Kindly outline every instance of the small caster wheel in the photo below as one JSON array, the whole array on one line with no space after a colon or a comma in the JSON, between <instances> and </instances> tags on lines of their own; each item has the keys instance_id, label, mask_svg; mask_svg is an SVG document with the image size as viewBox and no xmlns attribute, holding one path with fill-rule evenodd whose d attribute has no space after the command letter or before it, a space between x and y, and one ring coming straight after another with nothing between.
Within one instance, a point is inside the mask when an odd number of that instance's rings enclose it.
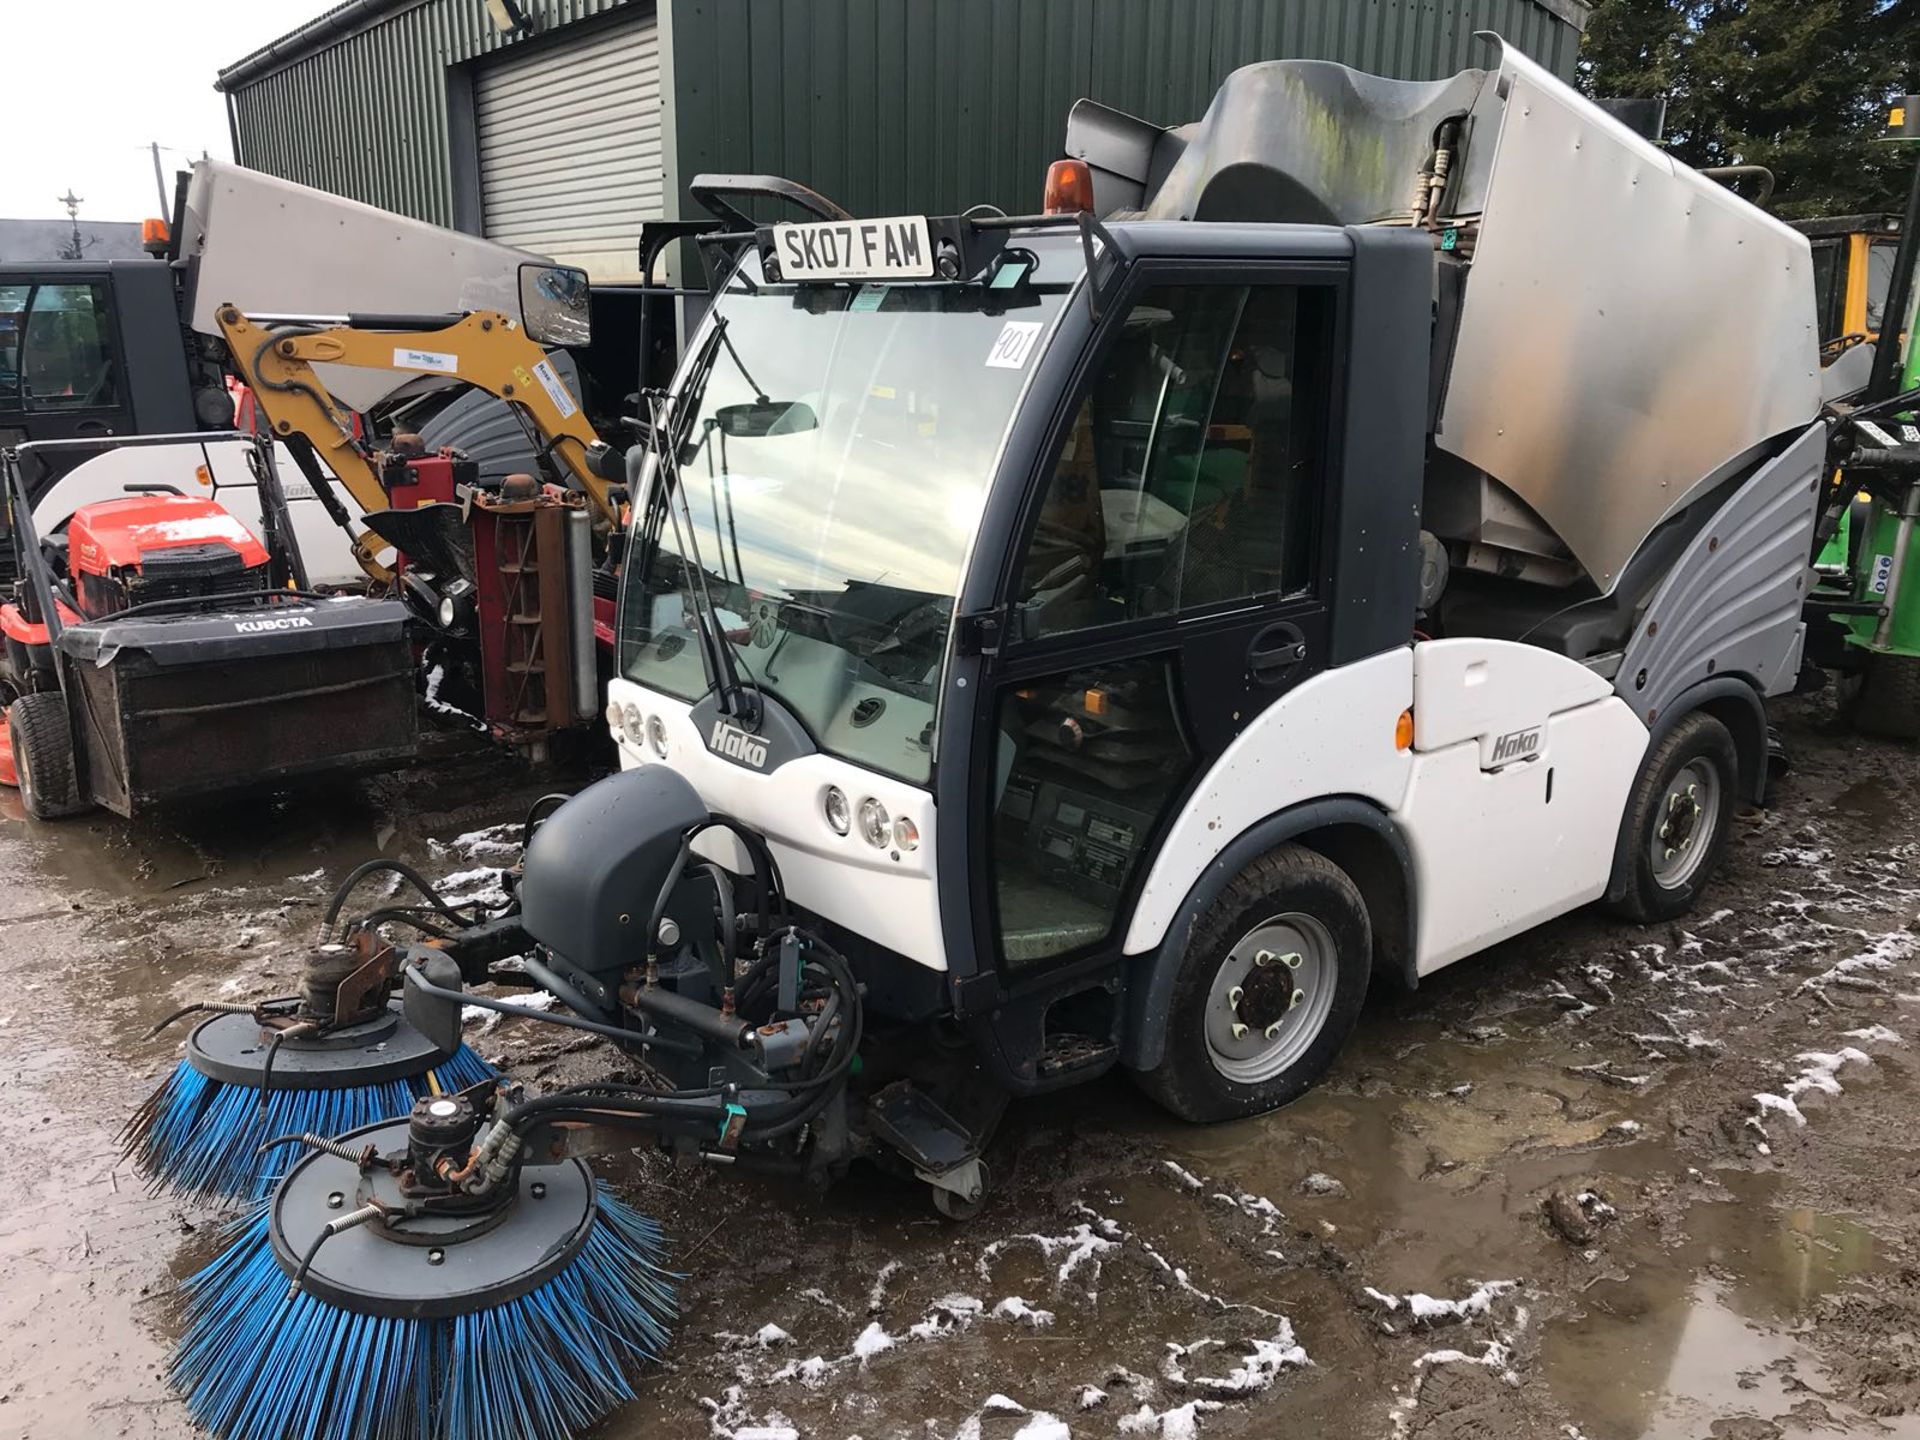
<instances>
[{"instance_id":1,"label":"small caster wheel","mask_svg":"<svg viewBox=\"0 0 1920 1440\"><path fill-rule=\"evenodd\" d=\"M983 1208L991 1180L990 1172L984 1164L977 1164L976 1169L976 1184L971 1196L937 1186L930 1186L932 1202L938 1213L949 1221L964 1222L974 1219Z\"/></svg>"}]
</instances>

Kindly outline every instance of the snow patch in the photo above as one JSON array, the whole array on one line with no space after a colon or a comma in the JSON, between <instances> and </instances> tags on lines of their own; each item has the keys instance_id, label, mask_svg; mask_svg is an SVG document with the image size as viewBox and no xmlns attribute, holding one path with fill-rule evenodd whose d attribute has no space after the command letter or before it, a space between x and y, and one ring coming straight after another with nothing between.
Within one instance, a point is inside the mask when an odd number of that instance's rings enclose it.
<instances>
[{"instance_id":1,"label":"snow patch","mask_svg":"<svg viewBox=\"0 0 1920 1440\"><path fill-rule=\"evenodd\" d=\"M852 1356L863 1366L875 1356L895 1347L896 1341L878 1322L871 1322L853 1342Z\"/></svg>"},{"instance_id":2,"label":"snow patch","mask_svg":"<svg viewBox=\"0 0 1920 1440\"><path fill-rule=\"evenodd\" d=\"M1038 1233L1021 1234L992 1242L984 1248L977 1263L977 1270L983 1278L990 1278L992 1262L1004 1251L1015 1246L1030 1245L1038 1248L1049 1262L1060 1256L1055 1279L1056 1285L1063 1285L1082 1267L1089 1269L1088 1286L1097 1285L1102 1267L1102 1257L1119 1248L1124 1232L1111 1220L1096 1216L1093 1222L1081 1222L1065 1235L1052 1236Z\"/></svg>"},{"instance_id":3,"label":"snow patch","mask_svg":"<svg viewBox=\"0 0 1920 1440\"><path fill-rule=\"evenodd\" d=\"M1518 1282L1502 1281L1473 1282L1474 1288L1462 1299L1437 1298L1420 1292L1394 1297L1367 1286L1365 1294L1396 1314L1404 1304L1411 1322L1430 1325L1488 1315L1494 1300L1513 1291Z\"/></svg>"},{"instance_id":4,"label":"snow patch","mask_svg":"<svg viewBox=\"0 0 1920 1440\"><path fill-rule=\"evenodd\" d=\"M1797 1102L1800 1096L1812 1091L1831 1096L1842 1095L1843 1089L1836 1078L1839 1071L1848 1064L1870 1065L1873 1061L1867 1053L1853 1046L1847 1046L1833 1052L1803 1052L1795 1057L1803 1068L1784 1088L1782 1094L1760 1093L1752 1097L1762 1113L1775 1112L1785 1115L1797 1126L1805 1126L1806 1119Z\"/></svg>"},{"instance_id":5,"label":"snow patch","mask_svg":"<svg viewBox=\"0 0 1920 1440\"><path fill-rule=\"evenodd\" d=\"M869 1314L877 1314L884 1308L885 1294L888 1283L902 1269L902 1263L898 1260L889 1260L881 1267L868 1293L867 1310Z\"/></svg>"},{"instance_id":6,"label":"snow patch","mask_svg":"<svg viewBox=\"0 0 1920 1440\"><path fill-rule=\"evenodd\" d=\"M1071 1440L1071 1433L1067 1424L1046 1412L1036 1412L1015 1434L1012 1440Z\"/></svg>"},{"instance_id":7,"label":"snow patch","mask_svg":"<svg viewBox=\"0 0 1920 1440\"><path fill-rule=\"evenodd\" d=\"M1023 1298L1018 1296L1005 1297L995 1305L991 1313L994 1318L1019 1323L1025 1323L1036 1329L1051 1326L1054 1322L1055 1316L1053 1312L1033 1306Z\"/></svg>"},{"instance_id":8,"label":"snow patch","mask_svg":"<svg viewBox=\"0 0 1920 1440\"><path fill-rule=\"evenodd\" d=\"M1186 1189L1196 1191L1201 1190L1206 1182L1173 1160L1163 1160L1162 1165Z\"/></svg>"}]
</instances>

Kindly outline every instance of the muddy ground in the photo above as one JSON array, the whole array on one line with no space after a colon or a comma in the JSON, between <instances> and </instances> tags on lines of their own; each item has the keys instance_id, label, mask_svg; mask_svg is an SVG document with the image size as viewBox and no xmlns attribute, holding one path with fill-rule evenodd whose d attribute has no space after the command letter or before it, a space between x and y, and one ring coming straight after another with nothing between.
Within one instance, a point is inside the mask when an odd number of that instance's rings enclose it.
<instances>
[{"instance_id":1,"label":"muddy ground","mask_svg":"<svg viewBox=\"0 0 1920 1440\"><path fill-rule=\"evenodd\" d=\"M1582 913L1449 970L1410 995L1378 994L1328 1081L1283 1114L1204 1130L1168 1121L1120 1079L1014 1109L991 1155L997 1193L970 1226L937 1221L917 1189L863 1172L824 1198L771 1182L635 1157L615 1178L676 1235L686 1315L671 1358L596 1436L971 1440L1123 1435L1445 1437L1920 1437L1920 769L1913 751L1843 736L1819 696L1784 710L1795 765L1768 810L1742 820L1725 874L1689 923L1645 931ZM0 1437L184 1436L191 1430L160 1376L173 1322L172 1286L214 1252L212 1215L145 1192L116 1154L116 1128L177 1056L176 1037L144 1043L144 1028L189 998L273 992L337 878L376 851L448 876L501 858L476 831L517 817L543 785L495 760L473 759L358 786L158 825L30 824L0 791ZM510 1019L469 1033L479 1050L528 1076L595 1069L598 1045Z\"/></svg>"}]
</instances>

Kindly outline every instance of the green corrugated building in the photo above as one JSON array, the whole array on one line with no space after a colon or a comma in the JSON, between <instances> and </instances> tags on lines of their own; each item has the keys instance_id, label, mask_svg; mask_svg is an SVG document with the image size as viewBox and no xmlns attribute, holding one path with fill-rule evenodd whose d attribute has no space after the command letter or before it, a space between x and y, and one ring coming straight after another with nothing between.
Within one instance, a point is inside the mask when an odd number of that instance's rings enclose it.
<instances>
[{"instance_id":1,"label":"green corrugated building","mask_svg":"<svg viewBox=\"0 0 1920 1440\"><path fill-rule=\"evenodd\" d=\"M946 213L985 201L1011 211L1037 209L1046 164L1058 154L1069 105L1084 95L1164 124L1197 118L1228 71L1257 59L1322 57L1398 78L1439 78L1483 59L1473 33L1489 29L1570 79L1588 6L1579 0L656 0L351 0L220 71L240 162L281 176L584 264L603 282L634 278L639 221L684 213L684 182L704 170L779 173L813 186L858 213Z\"/></svg>"}]
</instances>

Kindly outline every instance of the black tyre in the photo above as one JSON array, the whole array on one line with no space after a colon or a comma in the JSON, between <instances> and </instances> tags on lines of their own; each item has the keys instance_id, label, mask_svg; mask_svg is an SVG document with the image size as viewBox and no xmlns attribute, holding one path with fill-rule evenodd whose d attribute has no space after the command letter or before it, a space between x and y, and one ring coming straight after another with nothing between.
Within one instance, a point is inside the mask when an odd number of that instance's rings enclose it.
<instances>
[{"instance_id":1,"label":"black tyre","mask_svg":"<svg viewBox=\"0 0 1920 1440\"><path fill-rule=\"evenodd\" d=\"M1687 912L1719 863L1729 838L1738 779L1738 756L1732 737L1723 723L1697 711L1682 718L1646 757L1629 799L1614 872L1624 878L1623 892L1609 896L1609 905L1617 914L1643 923L1674 918Z\"/></svg>"},{"instance_id":2,"label":"black tyre","mask_svg":"<svg viewBox=\"0 0 1920 1440\"><path fill-rule=\"evenodd\" d=\"M1135 1075L1142 1088L1177 1117L1196 1122L1222 1121L1270 1111L1298 1097L1327 1069L1350 1033L1364 1003L1371 972L1371 926L1363 898L1347 874L1326 858L1302 847L1286 844L1253 862L1227 886L1193 931L1174 983L1164 1057L1156 1068Z\"/></svg>"},{"instance_id":3,"label":"black tyre","mask_svg":"<svg viewBox=\"0 0 1920 1440\"><path fill-rule=\"evenodd\" d=\"M74 761L71 731L63 698L58 693L36 693L19 697L6 709L7 723L23 806L32 817L43 820L69 818L94 808L81 797Z\"/></svg>"},{"instance_id":4,"label":"black tyre","mask_svg":"<svg viewBox=\"0 0 1920 1440\"><path fill-rule=\"evenodd\" d=\"M1845 717L1852 728L1866 735L1895 740L1920 740L1920 657L1875 652L1869 653L1859 683L1845 698Z\"/></svg>"}]
</instances>

